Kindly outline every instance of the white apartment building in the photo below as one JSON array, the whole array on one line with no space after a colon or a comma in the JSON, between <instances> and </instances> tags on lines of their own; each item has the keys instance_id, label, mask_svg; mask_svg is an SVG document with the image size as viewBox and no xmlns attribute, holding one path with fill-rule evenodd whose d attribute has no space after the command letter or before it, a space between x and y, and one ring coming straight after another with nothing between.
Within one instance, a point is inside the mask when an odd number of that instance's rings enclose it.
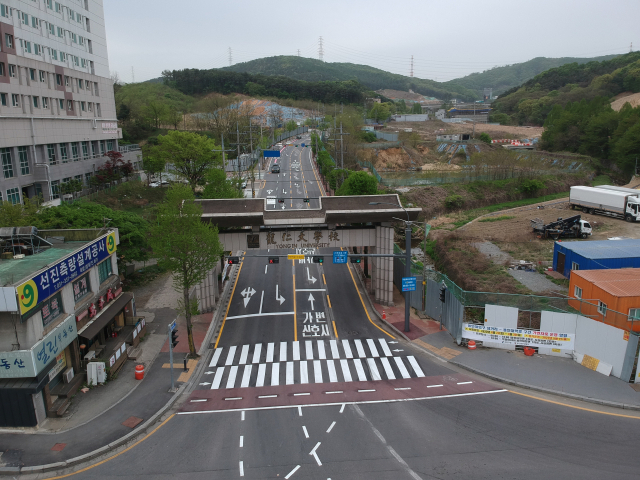
<instances>
[{"instance_id":1,"label":"white apartment building","mask_svg":"<svg viewBox=\"0 0 640 480\"><path fill-rule=\"evenodd\" d=\"M122 131L118 129L113 85L110 77L102 0L0 0L0 168L0 200L17 203L40 194L47 201L59 202L60 184L75 179L88 186L91 177L106 160L105 152L122 149L126 161L139 162L138 150L117 145Z\"/></svg>"}]
</instances>

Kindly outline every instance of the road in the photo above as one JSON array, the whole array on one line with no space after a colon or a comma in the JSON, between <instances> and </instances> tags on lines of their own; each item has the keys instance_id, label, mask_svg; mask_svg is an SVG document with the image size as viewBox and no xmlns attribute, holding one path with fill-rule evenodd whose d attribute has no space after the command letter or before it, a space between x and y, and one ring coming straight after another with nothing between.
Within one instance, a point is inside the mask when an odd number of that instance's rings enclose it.
<instances>
[{"instance_id":1,"label":"road","mask_svg":"<svg viewBox=\"0 0 640 480\"><path fill-rule=\"evenodd\" d=\"M284 260L270 266L265 258L244 258L221 331L203 361L208 363L188 400L147 439L117 457L78 474L73 478L168 479L351 479L556 478L637 478L638 420L562 405L513 393L458 372L409 344L371 318L361 297L351 265L333 265L329 251L322 251L327 261L323 264ZM313 208L320 191L311 166L308 150L289 146L281 153L281 175L268 174L259 196L287 195L284 209L298 206L299 190L312 200L301 208Z\"/></svg>"}]
</instances>

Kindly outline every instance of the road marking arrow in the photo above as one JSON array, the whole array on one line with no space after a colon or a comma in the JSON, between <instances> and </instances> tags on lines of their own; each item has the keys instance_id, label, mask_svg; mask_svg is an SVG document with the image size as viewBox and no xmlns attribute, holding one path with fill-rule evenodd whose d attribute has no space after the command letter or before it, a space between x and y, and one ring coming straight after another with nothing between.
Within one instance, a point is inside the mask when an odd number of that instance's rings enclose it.
<instances>
[{"instance_id":1,"label":"road marking arrow","mask_svg":"<svg viewBox=\"0 0 640 480\"><path fill-rule=\"evenodd\" d=\"M202 382L204 383L201 383L198 385L207 386L212 384L209 382Z\"/></svg>"},{"instance_id":2,"label":"road marking arrow","mask_svg":"<svg viewBox=\"0 0 640 480\"><path fill-rule=\"evenodd\" d=\"M249 287L247 287L240 293L243 297L244 301L244 306L246 307L249 302L251 298L256 292L253 288Z\"/></svg>"},{"instance_id":3,"label":"road marking arrow","mask_svg":"<svg viewBox=\"0 0 640 480\"><path fill-rule=\"evenodd\" d=\"M282 205L282 209L284 210L285 209L285 205Z\"/></svg>"},{"instance_id":4,"label":"road marking arrow","mask_svg":"<svg viewBox=\"0 0 640 480\"><path fill-rule=\"evenodd\" d=\"M316 278L310 275L309 267L307 267L308 281L311 281L313 285L314 285L317 280Z\"/></svg>"},{"instance_id":5,"label":"road marking arrow","mask_svg":"<svg viewBox=\"0 0 640 480\"><path fill-rule=\"evenodd\" d=\"M213 371L209 371L205 372L205 374L212 374L216 372Z\"/></svg>"},{"instance_id":6,"label":"road marking arrow","mask_svg":"<svg viewBox=\"0 0 640 480\"><path fill-rule=\"evenodd\" d=\"M279 301L281 306L284 302L285 300L285 298L280 295L279 294L279 287L280 286L276 285L276 301Z\"/></svg>"},{"instance_id":7,"label":"road marking arrow","mask_svg":"<svg viewBox=\"0 0 640 480\"><path fill-rule=\"evenodd\" d=\"M312 293L310 293L309 296L308 301L312 302L311 303L311 309L313 312L314 308L314 304L315 298L314 298Z\"/></svg>"},{"instance_id":8,"label":"road marking arrow","mask_svg":"<svg viewBox=\"0 0 640 480\"><path fill-rule=\"evenodd\" d=\"M270 196L273 191L274 190L272 190L267 190L267 192Z\"/></svg>"},{"instance_id":9,"label":"road marking arrow","mask_svg":"<svg viewBox=\"0 0 640 480\"><path fill-rule=\"evenodd\" d=\"M391 351L396 352L401 352L405 350L400 349L396 349Z\"/></svg>"}]
</instances>

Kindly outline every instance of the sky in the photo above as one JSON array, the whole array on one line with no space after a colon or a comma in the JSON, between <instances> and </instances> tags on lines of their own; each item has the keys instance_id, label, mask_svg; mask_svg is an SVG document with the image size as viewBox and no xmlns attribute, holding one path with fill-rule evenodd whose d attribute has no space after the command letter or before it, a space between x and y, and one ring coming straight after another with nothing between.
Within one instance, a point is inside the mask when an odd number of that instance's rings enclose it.
<instances>
[{"instance_id":1,"label":"sky","mask_svg":"<svg viewBox=\"0 0 640 480\"><path fill-rule=\"evenodd\" d=\"M271 2L260 0L221 1L217 0L105 0L104 5L110 68L123 82L142 81L160 76L162 70L219 68L229 65L229 48L233 64L274 55L298 55L317 59L319 55L319 39L323 39L324 60L368 65L395 73L409 75L413 55L415 77L445 81L499 66L523 62L536 57L590 57L629 52L631 42L635 51L640 50L640 0L454 0L408 0L386 1L375 0Z\"/></svg>"}]
</instances>

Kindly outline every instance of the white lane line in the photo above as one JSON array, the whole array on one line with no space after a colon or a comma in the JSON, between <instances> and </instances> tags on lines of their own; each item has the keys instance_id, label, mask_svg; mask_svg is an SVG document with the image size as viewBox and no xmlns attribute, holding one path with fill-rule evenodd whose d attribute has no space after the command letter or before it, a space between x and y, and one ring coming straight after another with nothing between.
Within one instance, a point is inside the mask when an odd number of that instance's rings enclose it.
<instances>
[{"instance_id":1,"label":"white lane line","mask_svg":"<svg viewBox=\"0 0 640 480\"><path fill-rule=\"evenodd\" d=\"M295 361L299 361L300 359L300 342L298 341L294 341L292 347L293 345L293 360Z\"/></svg>"},{"instance_id":2,"label":"white lane line","mask_svg":"<svg viewBox=\"0 0 640 480\"><path fill-rule=\"evenodd\" d=\"M443 387L443 385L441 384L437 384L439 385L428 385L427 388L434 388Z\"/></svg>"},{"instance_id":3,"label":"white lane line","mask_svg":"<svg viewBox=\"0 0 640 480\"><path fill-rule=\"evenodd\" d=\"M258 396L258 399L263 399L276 398L279 396L276 394L273 394L269 395L262 395Z\"/></svg>"},{"instance_id":4,"label":"white lane line","mask_svg":"<svg viewBox=\"0 0 640 480\"><path fill-rule=\"evenodd\" d=\"M302 426L303 431L305 436L305 438L309 438L309 436L308 432L306 428L306 426Z\"/></svg>"},{"instance_id":5,"label":"white lane line","mask_svg":"<svg viewBox=\"0 0 640 480\"><path fill-rule=\"evenodd\" d=\"M330 348L332 353L332 357L335 359L339 359L341 357L340 356L336 340L330 340Z\"/></svg>"},{"instance_id":6,"label":"white lane line","mask_svg":"<svg viewBox=\"0 0 640 480\"><path fill-rule=\"evenodd\" d=\"M307 361L300 361L300 383L303 384L307 384L309 383L308 370L308 366Z\"/></svg>"},{"instance_id":7,"label":"white lane line","mask_svg":"<svg viewBox=\"0 0 640 480\"><path fill-rule=\"evenodd\" d=\"M249 387L250 380L252 368L253 365L245 365L243 376L241 384L241 388L245 388Z\"/></svg>"},{"instance_id":8,"label":"white lane line","mask_svg":"<svg viewBox=\"0 0 640 480\"><path fill-rule=\"evenodd\" d=\"M326 359L326 355L324 341L322 340L318 340L317 343L318 347L319 359L323 360Z\"/></svg>"},{"instance_id":9,"label":"white lane line","mask_svg":"<svg viewBox=\"0 0 640 480\"><path fill-rule=\"evenodd\" d=\"M367 379L362 363L360 359L354 359L353 361L355 366L359 381L367 381Z\"/></svg>"},{"instance_id":10,"label":"white lane line","mask_svg":"<svg viewBox=\"0 0 640 480\"><path fill-rule=\"evenodd\" d=\"M274 343L272 342L267 344L267 351L266 362L270 363L273 362L274 348Z\"/></svg>"},{"instance_id":11,"label":"white lane line","mask_svg":"<svg viewBox=\"0 0 640 480\"><path fill-rule=\"evenodd\" d=\"M229 401L242 400L243 397L228 397L224 398L225 401Z\"/></svg>"},{"instance_id":12,"label":"white lane line","mask_svg":"<svg viewBox=\"0 0 640 480\"><path fill-rule=\"evenodd\" d=\"M371 352L373 357L379 357L378 351L376 347L375 343L373 339L367 339L367 343Z\"/></svg>"},{"instance_id":13,"label":"white lane line","mask_svg":"<svg viewBox=\"0 0 640 480\"><path fill-rule=\"evenodd\" d=\"M297 465L290 473L283 478L286 480L288 480L300 467L300 465Z\"/></svg>"},{"instance_id":14,"label":"white lane line","mask_svg":"<svg viewBox=\"0 0 640 480\"><path fill-rule=\"evenodd\" d=\"M327 290L325 289L300 289L296 288L296 292L323 292Z\"/></svg>"},{"instance_id":15,"label":"white lane line","mask_svg":"<svg viewBox=\"0 0 640 480\"><path fill-rule=\"evenodd\" d=\"M321 383L323 382L322 377L322 373L321 364L320 360L315 360L313 361L314 369L314 379L315 383Z\"/></svg>"},{"instance_id":16,"label":"white lane line","mask_svg":"<svg viewBox=\"0 0 640 480\"><path fill-rule=\"evenodd\" d=\"M316 453L316 449L322 444L319 441L309 454L310 455L314 457L316 461L319 466L322 466L322 464Z\"/></svg>"},{"instance_id":17,"label":"white lane line","mask_svg":"<svg viewBox=\"0 0 640 480\"><path fill-rule=\"evenodd\" d=\"M239 447L239 448L243 448L243 436L240 436Z\"/></svg>"},{"instance_id":18,"label":"white lane line","mask_svg":"<svg viewBox=\"0 0 640 480\"><path fill-rule=\"evenodd\" d=\"M236 377L238 368L238 366L232 366L230 369L229 377L228 377L226 385L226 388L229 389L234 387Z\"/></svg>"},{"instance_id":19,"label":"white lane line","mask_svg":"<svg viewBox=\"0 0 640 480\"><path fill-rule=\"evenodd\" d=\"M335 426L336 422L337 421L333 421L333 422L327 430L326 433L330 433L334 426Z\"/></svg>"},{"instance_id":20,"label":"white lane line","mask_svg":"<svg viewBox=\"0 0 640 480\"><path fill-rule=\"evenodd\" d=\"M211 387L211 389L218 389L220 386L221 381L226 367L218 367L213 381Z\"/></svg>"},{"instance_id":21,"label":"white lane line","mask_svg":"<svg viewBox=\"0 0 640 480\"><path fill-rule=\"evenodd\" d=\"M339 412L339 413L343 413L345 408L346 404L343 403Z\"/></svg>"},{"instance_id":22,"label":"white lane line","mask_svg":"<svg viewBox=\"0 0 640 480\"><path fill-rule=\"evenodd\" d=\"M209 365L210 368L216 366L219 359L221 355L223 348L216 348L213 356Z\"/></svg>"},{"instance_id":23,"label":"white lane line","mask_svg":"<svg viewBox=\"0 0 640 480\"><path fill-rule=\"evenodd\" d=\"M245 318L257 317L266 316L275 316L290 315L294 315L295 312L271 312L269 313L247 314L243 315L231 316L226 317L228 321L229 320Z\"/></svg>"},{"instance_id":24,"label":"white lane line","mask_svg":"<svg viewBox=\"0 0 640 480\"><path fill-rule=\"evenodd\" d=\"M305 392L301 393L294 393L293 396L307 396L311 395L311 393Z\"/></svg>"},{"instance_id":25,"label":"white lane line","mask_svg":"<svg viewBox=\"0 0 640 480\"><path fill-rule=\"evenodd\" d=\"M239 464L239 469L240 475L241 477L245 475L244 474L243 461L240 461Z\"/></svg>"},{"instance_id":26,"label":"white lane line","mask_svg":"<svg viewBox=\"0 0 640 480\"><path fill-rule=\"evenodd\" d=\"M308 360L312 360L313 358L313 354L312 341L305 341L305 349L306 359Z\"/></svg>"},{"instance_id":27,"label":"white lane line","mask_svg":"<svg viewBox=\"0 0 640 480\"><path fill-rule=\"evenodd\" d=\"M388 356L392 356L392 352L391 352L387 343L385 339L384 338L380 338L379 341L380 344L384 355Z\"/></svg>"},{"instance_id":28,"label":"white lane line","mask_svg":"<svg viewBox=\"0 0 640 480\"><path fill-rule=\"evenodd\" d=\"M276 362L272 364L271 382L271 386L278 386L279 384L279 368L280 364Z\"/></svg>"},{"instance_id":29,"label":"white lane line","mask_svg":"<svg viewBox=\"0 0 640 480\"><path fill-rule=\"evenodd\" d=\"M466 382L458 382L457 385L462 385L474 383L472 381L468 381Z\"/></svg>"},{"instance_id":30,"label":"white lane line","mask_svg":"<svg viewBox=\"0 0 640 480\"><path fill-rule=\"evenodd\" d=\"M262 310L264 295L264 291L262 291L260 304L259 313L260 314L262 314Z\"/></svg>"},{"instance_id":31,"label":"white lane line","mask_svg":"<svg viewBox=\"0 0 640 480\"><path fill-rule=\"evenodd\" d=\"M286 363L286 385L290 385L294 384L294 362L290 361Z\"/></svg>"},{"instance_id":32,"label":"white lane line","mask_svg":"<svg viewBox=\"0 0 640 480\"><path fill-rule=\"evenodd\" d=\"M425 377L425 375L423 372L414 356L406 356L407 359L413 368L415 372L418 377Z\"/></svg>"},{"instance_id":33,"label":"white lane line","mask_svg":"<svg viewBox=\"0 0 640 480\"><path fill-rule=\"evenodd\" d=\"M377 390L373 389L359 389L358 392L361 393L374 392Z\"/></svg>"},{"instance_id":34,"label":"white lane line","mask_svg":"<svg viewBox=\"0 0 640 480\"><path fill-rule=\"evenodd\" d=\"M350 370L348 365L348 361L345 359L341 359L340 362L344 380L346 382L351 382L352 378Z\"/></svg>"},{"instance_id":35,"label":"white lane line","mask_svg":"<svg viewBox=\"0 0 640 480\"><path fill-rule=\"evenodd\" d=\"M338 382L338 379L335 366L334 360L327 360L327 367L329 374L329 381L333 383Z\"/></svg>"},{"instance_id":36,"label":"white lane line","mask_svg":"<svg viewBox=\"0 0 640 480\"><path fill-rule=\"evenodd\" d=\"M361 358L366 358L366 354L363 347L360 339L356 339L355 341L354 339L354 344L355 344L358 355Z\"/></svg>"},{"instance_id":37,"label":"white lane line","mask_svg":"<svg viewBox=\"0 0 640 480\"><path fill-rule=\"evenodd\" d=\"M253 357L252 362L253 363L259 363L262 345L261 343L257 343L259 344L255 344Z\"/></svg>"},{"instance_id":38,"label":"white lane line","mask_svg":"<svg viewBox=\"0 0 640 480\"><path fill-rule=\"evenodd\" d=\"M302 411L301 406L298 406L298 410L299 416L302 416Z\"/></svg>"},{"instance_id":39,"label":"white lane line","mask_svg":"<svg viewBox=\"0 0 640 480\"><path fill-rule=\"evenodd\" d=\"M265 274L267 274L268 269L268 265L265 265Z\"/></svg>"},{"instance_id":40,"label":"white lane line","mask_svg":"<svg viewBox=\"0 0 640 480\"><path fill-rule=\"evenodd\" d=\"M256 387L260 387L264 386L265 375L266 371L266 364L259 364L258 367L258 372L256 382Z\"/></svg>"},{"instance_id":41,"label":"white lane line","mask_svg":"<svg viewBox=\"0 0 640 480\"><path fill-rule=\"evenodd\" d=\"M287 342L281 342L280 345L280 352L279 361L282 362L286 362L287 358Z\"/></svg>"},{"instance_id":42,"label":"white lane line","mask_svg":"<svg viewBox=\"0 0 640 480\"><path fill-rule=\"evenodd\" d=\"M394 388L394 390L398 391L407 390L411 390L411 387L403 387L401 388Z\"/></svg>"},{"instance_id":43,"label":"white lane line","mask_svg":"<svg viewBox=\"0 0 640 480\"><path fill-rule=\"evenodd\" d=\"M245 419L245 411L241 411L241 421L244 421Z\"/></svg>"},{"instance_id":44,"label":"white lane line","mask_svg":"<svg viewBox=\"0 0 640 480\"><path fill-rule=\"evenodd\" d=\"M388 379L391 380L396 379L396 378L390 363L387 357L381 357L380 359Z\"/></svg>"},{"instance_id":45,"label":"white lane line","mask_svg":"<svg viewBox=\"0 0 640 480\"><path fill-rule=\"evenodd\" d=\"M403 362L401 357L393 357L394 361L396 362L397 366L400 371L403 378L406 379L411 377Z\"/></svg>"},{"instance_id":46,"label":"white lane line","mask_svg":"<svg viewBox=\"0 0 640 480\"><path fill-rule=\"evenodd\" d=\"M347 359L351 359L354 357L353 356L350 345L348 341L349 340L343 339L345 340L342 340L343 347Z\"/></svg>"},{"instance_id":47,"label":"white lane line","mask_svg":"<svg viewBox=\"0 0 640 480\"><path fill-rule=\"evenodd\" d=\"M235 354L237 347L235 346L231 346L233 347L230 347L228 355L226 360L225 365L226 366L232 365Z\"/></svg>"},{"instance_id":48,"label":"white lane line","mask_svg":"<svg viewBox=\"0 0 640 480\"><path fill-rule=\"evenodd\" d=\"M243 345L240 356L239 363L241 365L246 363L248 355L249 347L249 345Z\"/></svg>"},{"instance_id":49,"label":"white lane line","mask_svg":"<svg viewBox=\"0 0 640 480\"><path fill-rule=\"evenodd\" d=\"M327 392L324 393L328 395L333 394L340 394L345 392L342 391L329 391Z\"/></svg>"},{"instance_id":50,"label":"white lane line","mask_svg":"<svg viewBox=\"0 0 640 480\"><path fill-rule=\"evenodd\" d=\"M209 399L197 399L193 400L190 400L191 403L198 402L205 402Z\"/></svg>"},{"instance_id":51,"label":"white lane line","mask_svg":"<svg viewBox=\"0 0 640 480\"><path fill-rule=\"evenodd\" d=\"M381 380L381 377L374 359L372 358L367 358L367 361L373 381L377 381Z\"/></svg>"}]
</instances>

